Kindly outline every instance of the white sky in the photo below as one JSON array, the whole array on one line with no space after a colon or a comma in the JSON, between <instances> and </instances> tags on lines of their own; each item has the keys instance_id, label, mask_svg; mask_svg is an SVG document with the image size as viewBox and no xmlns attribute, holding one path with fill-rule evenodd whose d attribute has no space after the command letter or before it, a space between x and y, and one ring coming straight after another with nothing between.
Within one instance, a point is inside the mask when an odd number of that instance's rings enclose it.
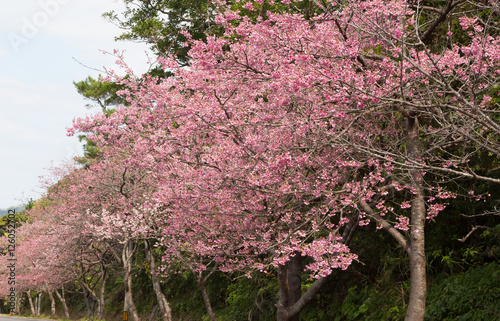
<instances>
[{"instance_id":1,"label":"white sky","mask_svg":"<svg viewBox=\"0 0 500 321\"><path fill-rule=\"evenodd\" d=\"M40 186L39 177L50 174L47 169L77 155L82 155L82 150L77 137L66 137L66 128L71 126L73 118L95 113L100 110L84 108L87 102L76 92L73 82L83 80L88 76L97 77L99 72L87 68L75 61L73 57L84 65L97 69L114 68L115 58L104 55L100 50L126 49L126 61L139 73L147 71L146 45L127 42L114 42L114 37L120 34L121 30L103 18L102 13L112 10L123 12L122 1L103 0L0 0L0 208L18 205L30 198L38 199L44 191Z\"/></svg>"}]
</instances>

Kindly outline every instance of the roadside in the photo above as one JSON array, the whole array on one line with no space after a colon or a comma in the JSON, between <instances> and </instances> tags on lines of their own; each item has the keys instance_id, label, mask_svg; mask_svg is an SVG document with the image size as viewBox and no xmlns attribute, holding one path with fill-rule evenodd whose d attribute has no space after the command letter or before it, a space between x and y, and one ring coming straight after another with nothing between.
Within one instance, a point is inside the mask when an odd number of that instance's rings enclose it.
<instances>
[{"instance_id":1,"label":"roadside","mask_svg":"<svg viewBox=\"0 0 500 321\"><path fill-rule=\"evenodd\" d=\"M18 320L25 320L23 321L30 320L34 320L32 321L41 320L66 320L64 319L54 319L38 317L37 318L29 317L17 316L13 316L6 314L0 314L0 321L5 321L2 319L8 319L9 321Z\"/></svg>"}]
</instances>

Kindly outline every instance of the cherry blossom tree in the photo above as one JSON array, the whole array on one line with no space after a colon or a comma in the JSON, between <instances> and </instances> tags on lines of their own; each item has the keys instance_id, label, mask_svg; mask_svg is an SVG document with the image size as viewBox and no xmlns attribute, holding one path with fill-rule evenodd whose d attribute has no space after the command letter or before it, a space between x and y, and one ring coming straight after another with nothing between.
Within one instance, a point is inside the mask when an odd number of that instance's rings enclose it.
<instances>
[{"instance_id":1,"label":"cherry blossom tree","mask_svg":"<svg viewBox=\"0 0 500 321\"><path fill-rule=\"evenodd\" d=\"M171 253L185 257L207 257L225 271L252 269L264 270L272 264L278 269L280 285L279 320L294 320L334 268L347 268L355 257L346 246L356 225L366 225L372 220L396 239L409 256L412 285L406 320L422 320L425 309L425 221L434 218L455 194L446 190L443 181L476 178L494 182L499 180L471 169L468 164L471 155L483 150L498 156L498 126L495 119L499 55L498 38L494 33L497 5L471 4L475 11L457 12L454 18L460 25L465 40L455 41L451 30L443 46L429 46L434 31L461 2L449 2L444 9L399 1L376 1L318 4L325 12L306 21L300 16L268 13L266 18L254 23L230 10L224 10L217 20L227 30L224 37L192 42L190 69L178 68L174 57L166 57L159 62L176 75L166 80L143 78L116 79L125 89L121 93L131 106L119 108L111 115L77 120L72 131L93 132L92 141L110 153L123 147L132 151L127 162L139 167L147 164L157 185L151 200L164 213L165 243L173 239ZM301 257L311 260L305 267L317 281L302 297L300 290ZM491 17L484 21L477 18L478 12L486 12ZM197 266L200 271L207 268L205 262ZM195 266L188 260L186 266Z\"/></svg>"},{"instance_id":2,"label":"cherry blossom tree","mask_svg":"<svg viewBox=\"0 0 500 321\"><path fill-rule=\"evenodd\" d=\"M133 255L139 243L144 241L147 260L151 270L153 286L164 320L171 320L170 308L164 295L161 291L151 244L154 240L158 224L154 205L148 200L153 192L156 185L151 181L148 171L134 163L130 163L125 150L113 149L114 155L103 149L101 157L88 163L86 167L73 173L70 190L78 196L78 200L74 200L78 205L78 211L87 218L82 233L97 242L105 244L105 249L111 253L117 261L122 264L124 271L125 293L125 311L129 311L136 321L140 319L133 301L132 290L132 277ZM86 289L91 293L90 289Z\"/></svg>"},{"instance_id":3,"label":"cherry blossom tree","mask_svg":"<svg viewBox=\"0 0 500 321\"><path fill-rule=\"evenodd\" d=\"M74 280L75 276L72 267L73 260L71 259L74 253L70 249L75 247L74 239L70 236L75 234L71 232L64 225L58 224L47 215L42 218L35 219L33 214L43 208L38 203L27 216L31 219L16 229L16 235L17 239L15 251L15 260L13 263L15 266L15 287L18 294L26 293L30 304L32 315L39 314L39 310L35 311L31 296L31 291L44 292L48 294L51 301L51 313L55 316L55 303L53 292L56 292L63 305L65 315L69 317L68 309L64 299L64 291L62 295L58 291L64 284Z\"/></svg>"}]
</instances>

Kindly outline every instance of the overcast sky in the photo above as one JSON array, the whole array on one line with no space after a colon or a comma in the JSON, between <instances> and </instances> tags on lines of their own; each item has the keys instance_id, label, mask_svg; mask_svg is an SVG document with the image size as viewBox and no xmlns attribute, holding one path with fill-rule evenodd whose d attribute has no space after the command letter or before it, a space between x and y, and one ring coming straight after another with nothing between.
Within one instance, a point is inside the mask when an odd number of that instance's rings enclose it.
<instances>
[{"instance_id":1,"label":"overcast sky","mask_svg":"<svg viewBox=\"0 0 500 321\"><path fill-rule=\"evenodd\" d=\"M120 34L121 30L103 18L102 13L111 10L123 12L122 1L104 0L0 0L0 180L0 209L20 204L30 198L38 199L44 191L40 186L39 177L50 174L47 169L83 152L76 137L66 137L66 128L71 126L73 118L95 113L99 109L85 109L86 102L76 91L72 82L83 80L88 76L98 77L99 72L82 66L82 64L97 69L114 68L114 58L103 54L100 50L126 49L126 61L140 73L147 69L146 45L127 42L115 42L114 37Z\"/></svg>"}]
</instances>

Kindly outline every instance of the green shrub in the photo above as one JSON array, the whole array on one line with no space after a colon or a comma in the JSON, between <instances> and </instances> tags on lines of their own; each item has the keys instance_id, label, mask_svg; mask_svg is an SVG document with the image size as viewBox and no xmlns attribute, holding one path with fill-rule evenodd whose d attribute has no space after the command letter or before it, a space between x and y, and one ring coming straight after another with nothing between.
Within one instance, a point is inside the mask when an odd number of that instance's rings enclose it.
<instances>
[{"instance_id":1,"label":"green shrub","mask_svg":"<svg viewBox=\"0 0 500 321\"><path fill-rule=\"evenodd\" d=\"M426 315L425 320L431 321L438 320L464 320L479 321L500 320L500 265L497 263L492 263L482 267L472 268L459 275L456 274L441 281L429 289L427 303Z\"/></svg>"}]
</instances>

